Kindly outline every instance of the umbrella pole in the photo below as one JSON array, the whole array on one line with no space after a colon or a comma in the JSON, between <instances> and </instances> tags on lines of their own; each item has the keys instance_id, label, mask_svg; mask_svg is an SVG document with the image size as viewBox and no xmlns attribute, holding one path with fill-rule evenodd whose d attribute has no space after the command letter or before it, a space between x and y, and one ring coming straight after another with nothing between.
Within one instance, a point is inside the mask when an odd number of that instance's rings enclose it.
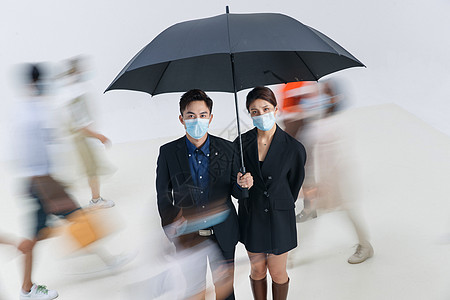
<instances>
[{"instance_id":1,"label":"umbrella pole","mask_svg":"<svg viewBox=\"0 0 450 300\"><path fill-rule=\"evenodd\" d=\"M237 127L239 143L240 156L241 164L240 172L245 175L246 171L244 164L243 152L242 139L240 127L240 122L238 104L237 91L235 81L234 55L230 53L233 83L234 95L235 105L236 115ZM242 197L243 199L248 198L249 194L248 193L248 189L246 188L242 188Z\"/></svg>"}]
</instances>

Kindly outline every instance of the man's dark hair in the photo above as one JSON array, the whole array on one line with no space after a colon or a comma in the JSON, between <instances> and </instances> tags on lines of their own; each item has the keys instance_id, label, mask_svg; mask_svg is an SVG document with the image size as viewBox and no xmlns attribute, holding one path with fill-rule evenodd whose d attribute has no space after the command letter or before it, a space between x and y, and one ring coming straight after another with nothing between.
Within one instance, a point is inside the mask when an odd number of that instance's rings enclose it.
<instances>
[{"instance_id":1,"label":"man's dark hair","mask_svg":"<svg viewBox=\"0 0 450 300\"><path fill-rule=\"evenodd\" d=\"M275 108L277 105L277 101L275 96L272 90L266 87L263 87L259 86L261 87L256 87L251 91L248 94L246 100L246 107L249 112L249 107L253 101L257 100L258 99L262 99L267 101L273 105Z\"/></svg>"},{"instance_id":2,"label":"man's dark hair","mask_svg":"<svg viewBox=\"0 0 450 300\"><path fill-rule=\"evenodd\" d=\"M181 96L179 104L180 110L180 112L181 116L188 105L188 104L194 101L204 101L209 109L210 113L212 113L213 102L204 91L197 89L191 89L185 93Z\"/></svg>"}]
</instances>

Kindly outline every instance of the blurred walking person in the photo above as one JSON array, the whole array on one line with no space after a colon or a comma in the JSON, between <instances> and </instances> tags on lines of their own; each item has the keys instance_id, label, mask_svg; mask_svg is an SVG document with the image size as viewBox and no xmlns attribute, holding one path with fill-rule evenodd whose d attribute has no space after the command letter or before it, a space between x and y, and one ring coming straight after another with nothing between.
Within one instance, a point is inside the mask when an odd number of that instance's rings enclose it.
<instances>
[{"instance_id":1,"label":"blurred walking person","mask_svg":"<svg viewBox=\"0 0 450 300\"><path fill-rule=\"evenodd\" d=\"M111 144L110 140L102 134L93 129L93 121L87 101L87 91L86 72L83 68L84 59L80 56L68 60L68 71L60 75L58 79L62 82L62 89L61 98L63 98L62 108L59 113L63 123L64 134L72 137L77 152L81 160L84 171L88 179L88 183L91 191L91 199L88 205L95 208L108 208L112 207L116 204L111 200L102 198L100 190L101 186L99 176L108 174L113 171L105 165L104 160L99 157L99 153L93 145L91 139L96 139L106 146Z\"/></svg>"},{"instance_id":2,"label":"blurred walking person","mask_svg":"<svg viewBox=\"0 0 450 300\"><path fill-rule=\"evenodd\" d=\"M234 165L236 177L235 194L239 194L239 190L243 188L249 188L249 199L239 198L239 208L238 212L240 229L240 240L245 246L250 260L251 268L250 281L254 299L258 300L267 299L267 269L272 277L272 292L274 300L287 300L289 279L286 269L288 252L297 246L297 235L295 217L295 203L305 176L304 167L306 159L306 153L303 145L280 128L275 121L275 116L278 111L277 102L274 94L268 87L257 87L248 93L246 103L247 110L252 118L255 128L242 135L242 146L244 150L244 163L247 170L247 174L237 173L240 162L236 157ZM236 140L235 145L240 141Z\"/></svg>"},{"instance_id":3,"label":"blurred walking person","mask_svg":"<svg viewBox=\"0 0 450 300\"><path fill-rule=\"evenodd\" d=\"M316 192L315 172L313 154L316 142L316 136L314 122L321 117L322 112L322 99L320 95L317 82L303 81L301 82L295 82L287 83L283 88L283 105L282 112L284 119L285 131L294 138L300 141L305 147L308 159L305 166L305 179L302 186L303 210L297 216L297 222L304 222L317 217L314 200Z\"/></svg>"},{"instance_id":4,"label":"blurred walking person","mask_svg":"<svg viewBox=\"0 0 450 300\"><path fill-rule=\"evenodd\" d=\"M349 128L345 121L339 114L342 110L344 103L343 94L339 90L338 82L330 79L320 83L321 93L327 100L324 106L324 113L322 117L315 122L315 127L314 134L316 134L315 157L314 161L316 174L316 182L315 205L316 209L324 211L333 211L339 209L343 210L351 223L358 240L357 248L354 254L348 260L349 263L354 264L361 263L373 256L374 252L372 245L369 241L368 232L361 216L361 212L358 208L360 183L357 173L357 166L355 165L352 141L348 133Z\"/></svg>"},{"instance_id":5,"label":"blurred walking person","mask_svg":"<svg viewBox=\"0 0 450 300\"><path fill-rule=\"evenodd\" d=\"M49 290L46 286L36 284L32 280L33 249L37 242L48 237L47 216L52 213L64 217L68 217L79 208L78 204L65 194L63 189L50 175L50 162L47 147L50 138L45 127L47 113L45 109L46 93L41 69L36 65L31 65L27 67L25 76L28 83L26 87L28 93L25 100L20 103L20 116L16 119L19 122L17 140L18 145L17 152L28 182L28 193L38 206L32 240L24 240L19 247L25 254L23 285L20 294L20 300L31 299L55 299L59 294L54 290ZM59 197L48 196L57 194Z\"/></svg>"}]
</instances>

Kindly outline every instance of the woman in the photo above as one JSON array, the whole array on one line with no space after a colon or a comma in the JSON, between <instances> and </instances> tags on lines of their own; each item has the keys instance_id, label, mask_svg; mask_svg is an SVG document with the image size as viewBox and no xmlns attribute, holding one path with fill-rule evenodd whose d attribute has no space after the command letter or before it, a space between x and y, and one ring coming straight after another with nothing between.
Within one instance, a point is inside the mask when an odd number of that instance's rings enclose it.
<instances>
[{"instance_id":1,"label":"woman","mask_svg":"<svg viewBox=\"0 0 450 300\"><path fill-rule=\"evenodd\" d=\"M242 135L242 140L244 152L244 163L247 170L246 174L237 173L234 195L239 199L239 216L241 240L247 250L251 265L251 273L250 278L254 300L266 299L267 289L266 273L268 269L272 279L273 300L287 299L289 280L286 269L287 253L297 246L297 239L295 213L295 203L304 178L304 166L306 158L306 153L303 145L282 130L275 122L275 116L278 111L275 95L268 87L256 87L247 96L246 106L252 118L255 128ZM249 188L249 199L241 199L238 192L243 188ZM239 141L234 141L237 148ZM240 164L236 160L235 167Z\"/></svg>"}]
</instances>

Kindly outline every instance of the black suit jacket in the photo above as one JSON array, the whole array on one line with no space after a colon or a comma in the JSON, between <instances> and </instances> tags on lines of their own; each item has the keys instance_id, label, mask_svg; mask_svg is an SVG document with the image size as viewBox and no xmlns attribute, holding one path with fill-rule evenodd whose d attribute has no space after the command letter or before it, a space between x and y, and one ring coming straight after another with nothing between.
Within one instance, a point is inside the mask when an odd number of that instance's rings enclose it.
<instances>
[{"instance_id":1,"label":"black suit jacket","mask_svg":"<svg viewBox=\"0 0 450 300\"><path fill-rule=\"evenodd\" d=\"M202 208L195 205L194 194L193 190L195 189L190 170L185 136L161 146L157 164L156 184L158 209L163 227L173 222L178 213L183 209L182 214L197 212L201 212ZM224 203L230 208L230 213L225 221L212 227L219 245L223 251L232 251L237 243L239 236L239 228L236 210L231 200L232 184L231 186L233 156L234 152L232 143L221 138L209 135L210 143L208 202L212 207L218 203Z\"/></svg>"},{"instance_id":2,"label":"black suit jacket","mask_svg":"<svg viewBox=\"0 0 450 300\"><path fill-rule=\"evenodd\" d=\"M306 159L306 153L302 144L293 138L277 126L273 139L261 168L259 163L257 139L257 129L255 128L242 135L245 170L253 175L254 184L250 190L248 199L239 199L239 210L240 237L247 250L251 252L281 254L297 246L296 222L294 209L298 194L304 179L304 166ZM237 172L239 165L238 157L235 157L234 168L233 172ZM235 195L238 189L235 184ZM238 145L237 139L234 146Z\"/></svg>"}]
</instances>

